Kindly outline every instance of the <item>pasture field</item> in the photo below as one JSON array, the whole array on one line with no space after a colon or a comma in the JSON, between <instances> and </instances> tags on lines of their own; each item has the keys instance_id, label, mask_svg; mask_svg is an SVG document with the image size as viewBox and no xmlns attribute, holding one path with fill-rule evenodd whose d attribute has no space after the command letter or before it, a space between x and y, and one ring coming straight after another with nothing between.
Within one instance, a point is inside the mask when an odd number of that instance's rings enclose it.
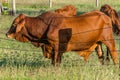
<instances>
[{"instance_id":1,"label":"pasture field","mask_svg":"<svg viewBox=\"0 0 120 80\"><path fill-rule=\"evenodd\" d=\"M96 54L97 53L93 51L91 55L90 56L89 60L85 65L84 59L74 52L68 52L63 54L61 66L57 67L53 67L49 59L45 59L43 56L43 54L41 48L37 48L35 47L30 43L25 43L19 42L15 40L8 39L5 35L5 34L8 30L9 29L12 22L16 16L20 13L24 13L30 16L36 16L42 13L43 12L50 10L52 10L52 11L66 4L70 4L73 3L77 9L78 10L78 14L82 14L82 13L98 9L101 7L95 7L94 0L83 0L79 1L76 0L76 2L72 0L68 1L66 0L65 2L61 0L57 1L53 0L53 6L54 7L50 8L42 3L41 4L27 4L27 1L30 1L28 0L23 0L23 3L19 2L22 0L15 0L19 3L17 6L17 15L15 16L1 15L0 18L0 80L120 80L120 75L119 77L120 72L119 68L115 67L113 64L112 59L110 59L110 65L101 65ZM117 11L120 16L120 0L113 0L115 1L107 0L100 0L100 5L107 3L108 4L112 5ZM115 35L117 49L119 54L119 61L120 59L120 37L116 37ZM31 0L31 2L35 2L40 3L39 0ZM106 52L105 46L104 48L104 52ZM47 0L43 0L45 1Z\"/></svg>"}]
</instances>

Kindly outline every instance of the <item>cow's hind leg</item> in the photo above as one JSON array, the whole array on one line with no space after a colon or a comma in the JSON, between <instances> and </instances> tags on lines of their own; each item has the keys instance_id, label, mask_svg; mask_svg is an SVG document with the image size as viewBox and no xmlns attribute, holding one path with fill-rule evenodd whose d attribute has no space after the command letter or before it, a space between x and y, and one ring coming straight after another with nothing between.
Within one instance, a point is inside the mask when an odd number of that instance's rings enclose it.
<instances>
[{"instance_id":1,"label":"cow's hind leg","mask_svg":"<svg viewBox=\"0 0 120 80\"><path fill-rule=\"evenodd\" d=\"M112 58L115 65L119 63L118 59L118 55L115 45L114 39L113 38L109 40L104 40L103 42L108 48L110 52Z\"/></svg>"},{"instance_id":2,"label":"cow's hind leg","mask_svg":"<svg viewBox=\"0 0 120 80\"><path fill-rule=\"evenodd\" d=\"M96 47L97 45L98 44L93 44L95 45L92 45L89 49L82 51L79 52L79 55L85 58L83 59L86 61L88 61L90 55Z\"/></svg>"},{"instance_id":3,"label":"cow's hind leg","mask_svg":"<svg viewBox=\"0 0 120 80\"><path fill-rule=\"evenodd\" d=\"M104 53L102 47L102 43L100 43L100 45L99 43L95 49L96 53L97 53L98 57L99 60L102 65L104 64Z\"/></svg>"},{"instance_id":4,"label":"cow's hind leg","mask_svg":"<svg viewBox=\"0 0 120 80\"><path fill-rule=\"evenodd\" d=\"M110 52L108 46L107 49L106 60L105 60L107 65L109 65L110 61L109 54Z\"/></svg>"}]
</instances>

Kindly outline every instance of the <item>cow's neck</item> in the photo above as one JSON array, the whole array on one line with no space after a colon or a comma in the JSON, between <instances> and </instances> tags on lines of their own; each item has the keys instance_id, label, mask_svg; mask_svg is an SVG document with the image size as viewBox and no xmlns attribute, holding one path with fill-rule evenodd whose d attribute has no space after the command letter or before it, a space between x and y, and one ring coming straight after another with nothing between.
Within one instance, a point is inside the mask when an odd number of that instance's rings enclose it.
<instances>
[{"instance_id":1,"label":"cow's neck","mask_svg":"<svg viewBox=\"0 0 120 80\"><path fill-rule=\"evenodd\" d=\"M47 30L49 25L41 19L36 17L29 17L27 18L26 18L25 22L26 22L24 30L23 31L25 32L22 32L24 36L28 38L30 41L35 42L40 42L42 37L46 36L43 34L45 34Z\"/></svg>"}]
</instances>

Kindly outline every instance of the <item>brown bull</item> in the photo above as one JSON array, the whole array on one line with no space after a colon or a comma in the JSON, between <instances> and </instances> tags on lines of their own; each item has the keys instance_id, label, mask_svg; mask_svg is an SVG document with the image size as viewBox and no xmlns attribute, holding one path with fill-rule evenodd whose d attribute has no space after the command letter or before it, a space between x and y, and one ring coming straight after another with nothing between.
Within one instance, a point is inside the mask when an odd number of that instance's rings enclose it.
<instances>
[{"instance_id":1,"label":"brown bull","mask_svg":"<svg viewBox=\"0 0 120 80\"><path fill-rule=\"evenodd\" d=\"M110 18L104 14L98 11L92 11L94 12L87 13L77 17L64 17L60 15L58 15L54 13L49 12L43 13L40 17L39 15L39 19L41 19L44 25L38 24L36 24L40 26L39 27L35 32L39 32L36 34L35 35L31 26L35 23L34 22L29 25L24 24L31 20L26 20L30 18L28 18L22 19L21 24L23 24L25 25L17 26L14 33L14 30L12 33L12 31L15 26L16 25L12 25L11 29L8 31L7 36L12 38L16 38L13 36L12 36L15 32L20 31L20 33L27 37L28 38L32 41L38 41L44 39L46 39L47 46L51 47L52 51L52 63L55 65L61 62L61 57L63 52L70 51L83 51L90 50L92 46L94 49L94 46L99 45L99 43L104 43L109 49L111 53L112 58L115 64L119 63L118 62L118 55L116 51L114 40L112 34L112 23ZM41 31L40 33L39 28L41 30L43 27L46 28L45 33L44 36L41 36ZM28 33L24 32L28 29L29 29ZM85 54L81 54L82 56L86 56ZM52 19L50 18L52 15ZM30 31L31 29L31 33L29 33ZM38 35L37 35L38 33L40 34ZM34 17L33 19L35 19ZM49 27L47 28L45 27ZM34 37L35 36L37 37Z\"/></svg>"}]
</instances>

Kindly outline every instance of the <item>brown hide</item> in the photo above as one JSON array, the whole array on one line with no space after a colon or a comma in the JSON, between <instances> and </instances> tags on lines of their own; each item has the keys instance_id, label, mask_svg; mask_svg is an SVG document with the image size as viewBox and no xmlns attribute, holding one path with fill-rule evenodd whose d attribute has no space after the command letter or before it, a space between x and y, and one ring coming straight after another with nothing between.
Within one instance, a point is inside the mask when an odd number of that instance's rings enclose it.
<instances>
[{"instance_id":1,"label":"brown hide","mask_svg":"<svg viewBox=\"0 0 120 80\"><path fill-rule=\"evenodd\" d=\"M65 6L62 8L55 10L55 13L62 14L60 15L71 17L69 16L74 16L78 13L77 12L76 8L72 5L69 5Z\"/></svg>"},{"instance_id":2,"label":"brown hide","mask_svg":"<svg viewBox=\"0 0 120 80\"><path fill-rule=\"evenodd\" d=\"M50 46L46 47L48 46L44 44L48 44L47 41L46 36L42 34L46 33L47 30L50 22L53 17L55 16L62 17L62 15L57 14L53 12L49 12L49 13L49 15L47 14L46 16L46 13L48 13L47 11L45 14L43 14L40 15L36 17L30 17L23 14L21 14L17 17L15 18L8 32L7 33L7 37L16 39L17 40L21 42L28 42L30 41L33 45L37 47L41 46L42 47L45 54L43 54L47 56L44 56L49 58L50 56L48 55L51 55L46 53L51 53L52 50L51 51L47 49L52 49L50 48L48 47ZM25 17L22 17L23 16Z\"/></svg>"},{"instance_id":3,"label":"brown hide","mask_svg":"<svg viewBox=\"0 0 120 80\"><path fill-rule=\"evenodd\" d=\"M25 41L21 41L23 40L21 39L17 41L27 42L28 40L31 41L38 41L39 37L40 39L47 28L46 24L44 23L43 22L39 17L29 17L24 15L25 17L21 19L22 18L18 18L20 17L20 15L16 18L15 19L12 24L10 29L7 33L9 38L11 38L20 39L16 37L20 37L20 33L21 34L21 38L25 37L25 38L29 39ZM40 26L44 26L45 27L40 27Z\"/></svg>"},{"instance_id":4,"label":"brown hide","mask_svg":"<svg viewBox=\"0 0 120 80\"><path fill-rule=\"evenodd\" d=\"M75 17L63 17L59 18L57 17L53 18L50 24L50 26L47 34L48 42L49 42L51 47L53 47L54 51L53 53L54 55L52 59L54 65L55 63L55 65L60 62L61 62L61 57L63 52L70 51L83 51L89 49L93 46L94 49L94 45L100 42L104 43L107 47L108 46L111 53L111 55L115 64L119 63L118 62L118 57L115 46L114 39L112 33L112 23L110 18L101 12L99 11L94 11L92 12L83 14L83 15Z\"/></svg>"},{"instance_id":5,"label":"brown hide","mask_svg":"<svg viewBox=\"0 0 120 80\"><path fill-rule=\"evenodd\" d=\"M102 6L101 5L100 11L104 13L110 17L112 21L114 28L113 26L113 30L118 36L120 33L120 22L119 17L117 11L110 6L111 5L106 4Z\"/></svg>"}]
</instances>

